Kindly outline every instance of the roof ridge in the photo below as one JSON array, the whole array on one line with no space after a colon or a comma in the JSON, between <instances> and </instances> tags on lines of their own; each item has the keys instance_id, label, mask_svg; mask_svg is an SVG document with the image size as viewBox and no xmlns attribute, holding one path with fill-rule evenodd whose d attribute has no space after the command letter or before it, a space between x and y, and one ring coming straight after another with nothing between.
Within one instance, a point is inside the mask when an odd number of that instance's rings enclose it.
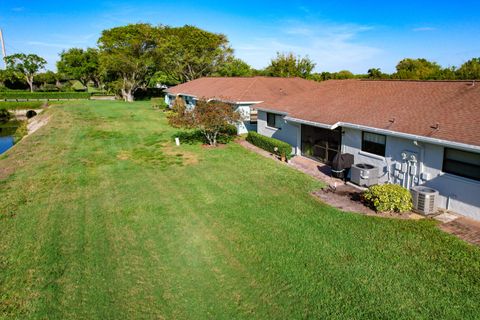
<instances>
[{"instance_id":1,"label":"roof ridge","mask_svg":"<svg viewBox=\"0 0 480 320\"><path fill-rule=\"evenodd\" d=\"M253 80L247 87L241 95L240 93L240 98L243 99L243 98L246 94L248 91L253 85L257 80L257 77L253 77Z\"/></svg>"}]
</instances>

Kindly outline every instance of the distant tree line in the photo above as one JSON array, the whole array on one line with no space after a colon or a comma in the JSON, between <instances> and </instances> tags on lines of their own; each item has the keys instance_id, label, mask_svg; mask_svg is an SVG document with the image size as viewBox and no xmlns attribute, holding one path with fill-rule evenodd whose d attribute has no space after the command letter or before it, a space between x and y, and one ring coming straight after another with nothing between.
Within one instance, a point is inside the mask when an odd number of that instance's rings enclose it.
<instances>
[{"instance_id":1,"label":"distant tree line","mask_svg":"<svg viewBox=\"0 0 480 320\"><path fill-rule=\"evenodd\" d=\"M351 79L355 78L378 79L449 80L467 80L480 79L480 58L473 58L458 67L444 68L435 62L424 59L405 58L398 63L393 74L384 73L378 68L370 68L366 74L354 74L346 69L336 72L313 72L317 64L307 56L302 57L290 52L277 54L266 68L257 70L235 56L226 35L206 31L188 24L182 27L158 26L139 23L104 30L97 42L98 48L71 48L60 53L60 58L57 64L57 72L45 71L46 60L34 54L15 54L5 58L7 70L0 70L0 89L23 89L49 91L61 91L84 90L88 87L93 87L99 90L112 92L120 96L126 101L133 101L136 92L151 88L174 85L206 76L237 77L263 76L284 77L299 77L319 81L334 79Z\"/></svg>"}]
</instances>

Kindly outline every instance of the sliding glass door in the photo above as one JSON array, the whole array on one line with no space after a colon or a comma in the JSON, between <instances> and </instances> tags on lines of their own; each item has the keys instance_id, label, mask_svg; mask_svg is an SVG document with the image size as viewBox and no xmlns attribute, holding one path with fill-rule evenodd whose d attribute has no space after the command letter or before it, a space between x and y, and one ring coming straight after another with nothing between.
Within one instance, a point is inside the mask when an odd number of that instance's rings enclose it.
<instances>
[{"instance_id":1,"label":"sliding glass door","mask_svg":"<svg viewBox=\"0 0 480 320\"><path fill-rule=\"evenodd\" d=\"M337 153L340 152L341 144L341 127L334 130L327 129L306 125L302 125L301 132L301 145L302 155L312 158L327 164L330 164Z\"/></svg>"}]
</instances>

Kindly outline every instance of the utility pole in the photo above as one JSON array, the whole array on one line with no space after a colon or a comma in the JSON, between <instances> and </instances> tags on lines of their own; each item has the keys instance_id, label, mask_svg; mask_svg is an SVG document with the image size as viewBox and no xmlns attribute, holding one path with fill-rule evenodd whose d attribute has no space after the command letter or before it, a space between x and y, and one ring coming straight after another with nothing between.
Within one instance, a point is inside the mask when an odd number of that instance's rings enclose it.
<instances>
[{"instance_id":1,"label":"utility pole","mask_svg":"<svg viewBox=\"0 0 480 320\"><path fill-rule=\"evenodd\" d=\"M0 30L0 38L2 49L3 59L5 66L6 69L6 59L5 61L6 55L5 44L3 36L3 33L1 29Z\"/></svg>"}]
</instances>

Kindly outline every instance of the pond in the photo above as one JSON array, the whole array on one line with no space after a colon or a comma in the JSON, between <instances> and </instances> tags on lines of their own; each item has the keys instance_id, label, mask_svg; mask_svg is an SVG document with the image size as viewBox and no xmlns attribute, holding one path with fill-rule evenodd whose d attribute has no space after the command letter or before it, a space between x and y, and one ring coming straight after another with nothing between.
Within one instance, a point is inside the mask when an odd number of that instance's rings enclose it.
<instances>
[{"instance_id":1,"label":"pond","mask_svg":"<svg viewBox=\"0 0 480 320\"><path fill-rule=\"evenodd\" d=\"M6 151L11 148L14 144L14 136L16 131L18 127L17 123L10 122L5 124L0 124L0 154L4 153Z\"/></svg>"},{"instance_id":2,"label":"pond","mask_svg":"<svg viewBox=\"0 0 480 320\"><path fill-rule=\"evenodd\" d=\"M14 138L11 136L0 136L0 154L4 153L6 151L11 148L14 144Z\"/></svg>"}]
</instances>

